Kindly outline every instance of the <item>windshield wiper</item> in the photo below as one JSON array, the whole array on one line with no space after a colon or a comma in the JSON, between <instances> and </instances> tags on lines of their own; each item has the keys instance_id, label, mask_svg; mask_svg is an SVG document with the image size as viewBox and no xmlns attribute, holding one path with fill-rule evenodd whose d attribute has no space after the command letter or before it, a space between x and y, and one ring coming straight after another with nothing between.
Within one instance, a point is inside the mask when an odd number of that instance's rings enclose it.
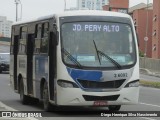
<instances>
[{"instance_id":1,"label":"windshield wiper","mask_svg":"<svg viewBox=\"0 0 160 120\"><path fill-rule=\"evenodd\" d=\"M72 62L76 64L78 68L82 68L82 65L69 53L66 49L62 48L62 53L64 53Z\"/></svg>"},{"instance_id":2,"label":"windshield wiper","mask_svg":"<svg viewBox=\"0 0 160 120\"><path fill-rule=\"evenodd\" d=\"M98 53L102 56L103 56L109 60L115 65L117 66L117 68L121 69L123 67L121 65L109 56L101 51L98 50Z\"/></svg>"},{"instance_id":3,"label":"windshield wiper","mask_svg":"<svg viewBox=\"0 0 160 120\"><path fill-rule=\"evenodd\" d=\"M93 39L93 41L97 55L100 65L101 65L101 61L99 55L99 54L95 41Z\"/></svg>"},{"instance_id":4,"label":"windshield wiper","mask_svg":"<svg viewBox=\"0 0 160 120\"><path fill-rule=\"evenodd\" d=\"M101 61L99 57L99 55L103 56L109 60L115 65L116 65L117 68L121 69L122 68L121 65L109 56L101 51L97 49L97 47L95 41L93 39L93 41L97 54L100 65L101 65Z\"/></svg>"}]
</instances>

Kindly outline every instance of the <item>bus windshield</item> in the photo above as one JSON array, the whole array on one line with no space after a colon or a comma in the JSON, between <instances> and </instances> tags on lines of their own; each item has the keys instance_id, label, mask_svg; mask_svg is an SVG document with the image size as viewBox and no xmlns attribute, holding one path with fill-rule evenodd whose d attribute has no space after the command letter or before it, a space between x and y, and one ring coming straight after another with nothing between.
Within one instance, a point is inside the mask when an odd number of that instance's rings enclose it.
<instances>
[{"instance_id":1,"label":"bus windshield","mask_svg":"<svg viewBox=\"0 0 160 120\"><path fill-rule=\"evenodd\" d=\"M134 39L132 32L131 26L128 24L121 23L105 22L75 22L71 23L64 23L61 25L61 29L62 49L62 57L65 64L69 65L76 66L75 61L80 65L84 67L108 67L113 68L117 67L117 68L129 66L133 65L136 61L136 53ZM69 56L63 52L65 51L65 52L69 53ZM69 57L70 56L75 59L74 60Z\"/></svg>"}]
</instances>

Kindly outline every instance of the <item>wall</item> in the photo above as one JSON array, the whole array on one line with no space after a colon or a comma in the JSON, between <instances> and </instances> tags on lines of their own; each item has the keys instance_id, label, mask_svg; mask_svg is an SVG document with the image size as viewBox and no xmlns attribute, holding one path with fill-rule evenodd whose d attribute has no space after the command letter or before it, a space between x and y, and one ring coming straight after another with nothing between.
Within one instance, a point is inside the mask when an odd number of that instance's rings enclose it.
<instances>
[{"instance_id":1,"label":"wall","mask_svg":"<svg viewBox=\"0 0 160 120\"><path fill-rule=\"evenodd\" d=\"M152 55L152 20L153 12L152 10L148 10L148 30L147 34L148 38L149 38L147 42L147 47L145 42L144 39L145 35L146 37L146 29L147 19L146 21L147 17L147 10L143 9L138 9L140 10L135 10L132 15L134 23L135 23L136 32L137 32L139 40L139 48L144 54L145 52L145 45L147 48L147 54L146 52L147 57L150 57L151 59Z\"/></svg>"},{"instance_id":2,"label":"wall","mask_svg":"<svg viewBox=\"0 0 160 120\"><path fill-rule=\"evenodd\" d=\"M109 3L110 7L115 8L129 8L129 0L109 0Z\"/></svg>"},{"instance_id":3,"label":"wall","mask_svg":"<svg viewBox=\"0 0 160 120\"><path fill-rule=\"evenodd\" d=\"M108 4L108 0L77 0L77 5L79 10L83 9L96 10L102 10L103 8L101 7Z\"/></svg>"},{"instance_id":4,"label":"wall","mask_svg":"<svg viewBox=\"0 0 160 120\"><path fill-rule=\"evenodd\" d=\"M105 5L103 6L102 6L104 11L109 11L109 5Z\"/></svg>"},{"instance_id":5,"label":"wall","mask_svg":"<svg viewBox=\"0 0 160 120\"><path fill-rule=\"evenodd\" d=\"M141 57L140 60L140 68L143 68L148 69L153 71L160 72L160 59L147 58Z\"/></svg>"},{"instance_id":6,"label":"wall","mask_svg":"<svg viewBox=\"0 0 160 120\"><path fill-rule=\"evenodd\" d=\"M152 34L153 34L152 38L153 44L152 43L152 48L154 48L152 52L152 56L153 58L157 58L160 59L160 0L153 0L153 23ZM154 33L155 31L155 35Z\"/></svg>"}]
</instances>

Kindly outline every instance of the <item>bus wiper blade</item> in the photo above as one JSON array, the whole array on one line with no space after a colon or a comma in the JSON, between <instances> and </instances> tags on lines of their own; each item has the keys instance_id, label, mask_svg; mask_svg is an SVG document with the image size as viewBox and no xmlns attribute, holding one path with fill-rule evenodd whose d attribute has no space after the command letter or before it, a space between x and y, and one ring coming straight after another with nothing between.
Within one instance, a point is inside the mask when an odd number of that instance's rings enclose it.
<instances>
[{"instance_id":1,"label":"bus wiper blade","mask_svg":"<svg viewBox=\"0 0 160 120\"><path fill-rule=\"evenodd\" d=\"M66 49L62 48L62 53L64 53L72 62L76 64L78 68L82 68L82 65L69 53Z\"/></svg>"},{"instance_id":2,"label":"bus wiper blade","mask_svg":"<svg viewBox=\"0 0 160 120\"><path fill-rule=\"evenodd\" d=\"M93 41L97 55L100 65L101 65L101 63L98 51L97 46L94 40Z\"/></svg>"},{"instance_id":3,"label":"bus wiper blade","mask_svg":"<svg viewBox=\"0 0 160 120\"><path fill-rule=\"evenodd\" d=\"M109 60L115 65L117 66L117 68L121 69L123 67L121 65L109 56L101 51L98 50L98 53L102 56L103 56Z\"/></svg>"}]
</instances>

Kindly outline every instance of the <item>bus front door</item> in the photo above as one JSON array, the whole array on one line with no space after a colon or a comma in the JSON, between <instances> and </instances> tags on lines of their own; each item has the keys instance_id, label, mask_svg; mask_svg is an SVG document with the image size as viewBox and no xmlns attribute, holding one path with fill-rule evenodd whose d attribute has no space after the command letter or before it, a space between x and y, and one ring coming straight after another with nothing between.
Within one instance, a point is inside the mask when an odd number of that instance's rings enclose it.
<instances>
[{"instance_id":1,"label":"bus front door","mask_svg":"<svg viewBox=\"0 0 160 120\"><path fill-rule=\"evenodd\" d=\"M34 34L28 34L27 45L27 84L28 94L31 94L32 96L33 92L33 50L34 38Z\"/></svg>"}]
</instances>

